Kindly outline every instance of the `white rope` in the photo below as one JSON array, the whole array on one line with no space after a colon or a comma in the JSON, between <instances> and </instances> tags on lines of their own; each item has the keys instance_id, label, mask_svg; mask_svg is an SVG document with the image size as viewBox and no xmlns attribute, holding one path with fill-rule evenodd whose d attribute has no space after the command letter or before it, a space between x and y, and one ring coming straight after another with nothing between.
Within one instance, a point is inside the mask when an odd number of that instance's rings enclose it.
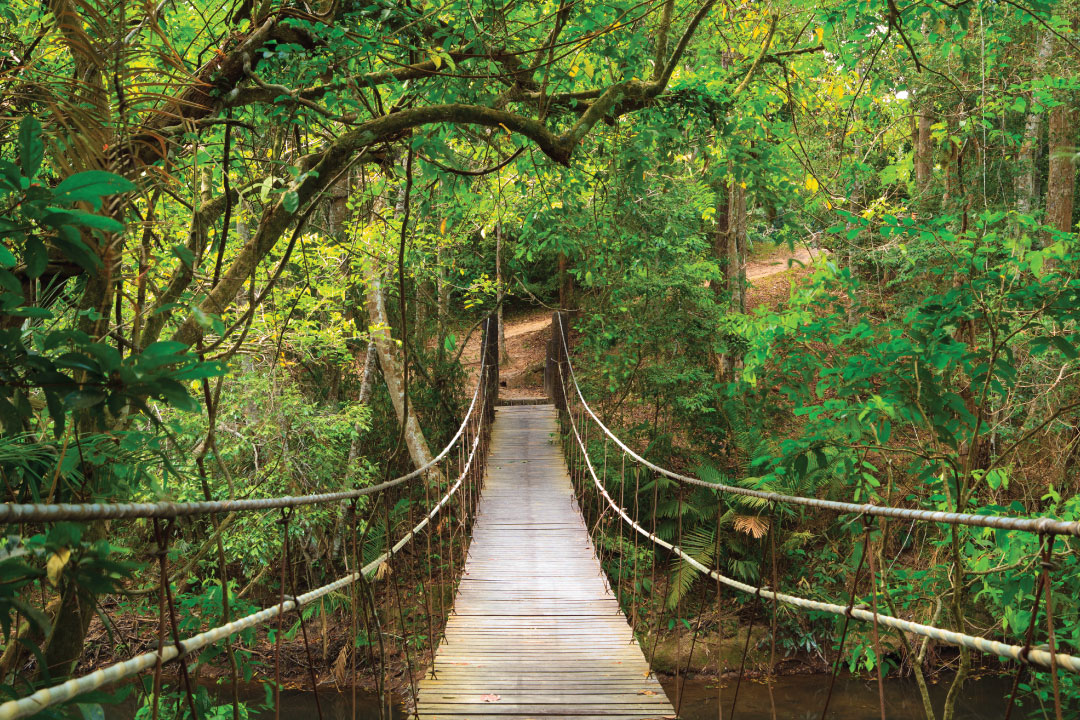
<instances>
[{"instance_id":1,"label":"white rope","mask_svg":"<svg viewBox=\"0 0 1080 720\"><path fill-rule=\"evenodd\" d=\"M576 378L564 332L560 332L570 378L582 406L609 439L636 461L652 470L677 481L718 491L756 498L772 502L780 502L827 509L842 513L852 513L980 527L989 527L1038 533L1071 535L1080 537L1080 521L1066 522L1044 517L1038 518L1026 518L946 512L852 503L789 495L709 482L674 472L652 463L636 453L618 438L596 415L586 401ZM559 314L560 331L564 328ZM562 369L560 364L559 373L562 378Z\"/></svg>"},{"instance_id":2,"label":"white rope","mask_svg":"<svg viewBox=\"0 0 1080 720\"><path fill-rule=\"evenodd\" d=\"M1029 649L1025 654L1025 648L917 623L870 611L860 607L850 607L812 600L753 586L728 577L708 568L678 547L663 540L641 526L634 520L617 504L597 477L585 446L573 420L573 413L567 412L571 427L583 455L592 480L611 508L639 533L656 544L676 554L696 570L728 586L745 593L772 599L801 608L827 612L838 615L847 615L866 622L872 622L930 638L950 645L967 647L978 651L1051 668L1051 653L1040 649ZM1058 667L1080 674L1080 657L1063 653L1056 653L1053 658Z\"/></svg>"},{"instance_id":3,"label":"white rope","mask_svg":"<svg viewBox=\"0 0 1080 720\"><path fill-rule=\"evenodd\" d=\"M424 474L444 458L457 443L471 418L477 403L484 374L486 357L481 357L480 378L465 417L455 434L441 452L422 466L406 474L379 484L355 490L299 496L212 501L139 503L31 504L3 503L0 507L0 522L15 523L64 521L68 520L83 521L95 519L136 518L166 518L226 512L289 508L354 499L394 487Z\"/></svg>"},{"instance_id":4,"label":"white rope","mask_svg":"<svg viewBox=\"0 0 1080 720\"><path fill-rule=\"evenodd\" d=\"M238 632L259 625L351 584L376 571L381 564L395 555L432 520L458 490L472 467L482 434L479 430L474 440L466 463L455 483L425 517L388 550L356 572L347 575L329 584L224 625L204 632L153 652L148 652L81 677L72 679L57 685L39 690L29 696L0 705L0 720L13 720L35 714L45 709L129 677L155 666L159 661L163 664L175 659L181 655L199 650ZM455 439L464 431L464 424Z\"/></svg>"}]
</instances>

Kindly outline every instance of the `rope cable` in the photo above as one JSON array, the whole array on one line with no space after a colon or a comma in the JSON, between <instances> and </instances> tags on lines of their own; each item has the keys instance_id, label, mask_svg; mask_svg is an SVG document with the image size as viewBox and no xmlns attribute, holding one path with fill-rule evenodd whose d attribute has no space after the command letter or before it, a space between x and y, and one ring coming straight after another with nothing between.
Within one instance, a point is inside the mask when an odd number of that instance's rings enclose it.
<instances>
[{"instance_id":1,"label":"rope cable","mask_svg":"<svg viewBox=\"0 0 1080 720\"><path fill-rule=\"evenodd\" d=\"M350 585L374 573L383 562L390 559L431 522L462 485L472 466L482 433L477 433L464 468L454 484L429 513L390 548L359 570L321 587L295 597L284 596L283 601L234 621L208 630L163 648L145 653L60 684L41 689L28 696L3 703L0 707L0 720L14 720L36 714L47 708L124 679L155 666L159 661L163 664L206 647L243 630L263 624Z\"/></svg>"},{"instance_id":2,"label":"rope cable","mask_svg":"<svg viewBox=\"0 0 1080 720\"><path fill-rule=\"evenodd\" d=\"M1038 533L1070 535L1080 537L1080 521L1066 522L1045 517L1035 518L1022 518L993 515L978 515L969 513L945 512L877 505L870 503L861 504L790 495L709 482L674 472L652 463L636 453L618 438L599 418L585 400L572 364L560 313L559 317L561 341L565 352L565 361L570 374L570 379L585 411L608 437L627 454L641 464L676 481L772 502L779 502L827 509L842 513L850 513L938 522L953 525L962 525L1024 531Z\"/></svg>"},{"instance_id":3,"label":"rope cable","mask_svg":"<svg viewBox=\"0 0 1080 720\"><path fill-rule=\"evenodd\" d=\"M478 383L468 410L458 430L441 452L422 466L402 476L368 487L347 491L296 496L214 501L131 503L94 503L24 504L8 503L0 504L0 523L18 523L127 518L170 518L215 513L290 508L354 499L386 490L421 476L446 457L461 437L476 407L482 383ZM481 379L483 376L485 359L481 357Z\"/></svg>"},{"instance_id":4,"label":"rope cable","mask_svg":"<svg viewBox=\"0 0 1080 720\"><path fill-rule=\"evenodd\" d=\"M1049 668L1056 664L1057 668L1080 673L1080 656L1034 648L1025 651L1024 647L926 625L879 613L877 619L878 624L930 638L940 642L981 652ZM599 481L588 455L584 454L585 465L593 481L611 508L637 531L657 545L678 555L694 568L728 586L748 594L765 597L800 608L849 616L865 622L874 622L874 612L861 607L847 607L833 603L813 600L750 585L726 576L705 566L680 548L665 541L642 527L617 505ZM581 439L571 413L568 413L571 428L579 445ZM707 486L728 489L722 485L699 482ZM614 442L621 445L620 441L613 437Z\"/></svg>"}]
</instances>

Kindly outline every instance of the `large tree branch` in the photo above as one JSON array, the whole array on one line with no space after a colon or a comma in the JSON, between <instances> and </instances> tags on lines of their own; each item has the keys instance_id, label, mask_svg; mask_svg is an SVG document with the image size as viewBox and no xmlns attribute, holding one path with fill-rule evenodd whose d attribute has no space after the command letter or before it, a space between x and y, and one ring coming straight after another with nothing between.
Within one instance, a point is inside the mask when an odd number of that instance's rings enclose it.
<instances>
[{"instance_id":1,"label":"large tree branch","mask_svg":"<svg viewBox=\"0 0 1080 720\"><path fill-rule=\"evenodd\" d=\"M152 308L148 311L140 341L140 349L144 349L157 340L169 316L167 307L177 302L194 278L195 267L207 244L209 230L217 219L224 211L230 196L223 194L205 203L192 217L186 246L192 258L190 265L183 259L163 292L157 298ZM234 189L230 198L235 202L239 196Z\"/></svg>"},{"instance_id":2,"label":"large tree branch","mask_svg":"<svg viewBox=\"0 0 1080 720\"><path fill-rule=\"evenodd\" d=\"M666 0L663 9L660 23L657 29L655 47L655 57L652 75L653 81L658 80L663 72L666 65L668 37L670 30L674 6L674 0Z\"/></svg>"},{"instance_id":3,"label":"large tree branch","mask_svg":"<svg viewBox=\"0 0 1080 720\"><path fill-rule=\"evenodd\" d=\"M315 40L305 30L285 24L286 15L279 14L265 20L230 50L217 55L200 69L184 91L154 111L154 118L142 126L132 139L130 145L134 150L133 156L118 165L150 165L164 158L169 150L164 137L173 133L170 128L216 115L224 108L225 98L246 78L244 58L252 58L250 66L254 67L262 56L259 50L270 41L295 44L310 48L315 46ZM126 142L115 146L118 153L129 146Z\"/></svg>"},{"instance_id":4,"label":"large tree branch","mask_svg":"<svg viewBox=\"0 0 1080 720\"><path fill-rule=\"evenodd\" d=\"M303 173L286 191L296 193L298 205L303 206L314 200L347 165L354 162L375 162L383 160L383 154L370 150L372 145L394 140L413 128L440 123L472 124L490 127L503 127L526 136L557 162L568 164L573 146L569 134L557 135L539 121L509 112L480 106L457 104L448 104L408 109L373 119L347 132L322 152L306 157L301 165ZM217 284L200 305L200 311L209 314L219 314L229 307L245 281L293 223L294 213L285 209L284 195L264 212L256 232L244 246ZM201 331L193 316L186 319L172 338L192 346L199 339Z\"/></svg>"},{"instance_id":5,"label":"large tree branch","mask_svg":"<svg viewBox=\"0 0 1080 720\"><path fill-rule=\"evenodd\" d=\"M323 151L307 157L301 164L302 174L288 189L286 193L295 193L298 207L310 203L352 162L378 162L384 156L371 150L373 146L398 139L409 131L427 125L445 123L503 128L526 137L557 163L568 165L574 149L601 118L626 112L644 106L664 90L691 37L716 0L707 0L690 21L659 78L652 82L631 81L616 84L606 89L585 111L579 120L566 132L557 135L542 121L505 110L469 104L446 104L410 108L378 117L355 127L343 134ZM285 209L285 195L264 212L257 231L244 246L234 261L200 306L204 313L219 314L228 308L242 285L294 221L294 213ZM194 318L189 316L175 334L174 339L193 346L201 332ZM240 59L240 73L244 69Z\"/></svg>"},{"instance_id":6,"label":"large tree branch","mask_svg":"<svg viewBox=\"0 0 1080 720\"><path fill-rule=\"evenodd\" d=\"M547 100L549 106L570 107L583 114L573 129L575 139L579 142L600 119L608 119L642 108L664 92L676 67L681 60L696 30L715 4L716 0L707 0L691 19L666 63L650 83L634 80L616 84L606 88L551 95ZM528 102L541 101L540 93L522 93L521 100Z\"/></svg>"},{"instance_id":7,"label":"large tree branch","mask_svg":"<svg viewBox=\"0 0 1080 720\"><path fill-rule=\"evenodd\" d=\"M430 77L443 73L431 60L385 71L365 73L349 77L339 81L297 90L290 94L294 99L312 101L321 99L328 93L357 88L367 87ZM255 104L273 104L282 93L260 87L248 88L234 87L224 98L223 107L237 107ZM449 56L456 62L481 56L462 52L449 52ZM442 63L443 68L449 67L447 63Z\"/></svg>"},{"instance_id":8,"label":"large tree branch","mask_svg":"<svg viewBox=\"0 0 1080 720\"><path fill-rule=\"evenodd\" d=\"M707 0L691 19L680 38L666 65L662 74L657 78L653 84L659 86L657 93L661 92L666 87L675 68L681 60L683 55L698 27L715 5L716 0Z\"/></svg>"},{"instance_id":9,"label":"large tree branch","mask_svg":"<svg viewBox=\"0 0 1080 720\"><path fill-rule=\"evenodd\" d=\"M732 93L730 97L734 98L743 92L759 68L771 45L779 19L779 11L774 11L772 16L770 25L766 36L760 49L745 77Z\"/></svg>"}]
</instances>

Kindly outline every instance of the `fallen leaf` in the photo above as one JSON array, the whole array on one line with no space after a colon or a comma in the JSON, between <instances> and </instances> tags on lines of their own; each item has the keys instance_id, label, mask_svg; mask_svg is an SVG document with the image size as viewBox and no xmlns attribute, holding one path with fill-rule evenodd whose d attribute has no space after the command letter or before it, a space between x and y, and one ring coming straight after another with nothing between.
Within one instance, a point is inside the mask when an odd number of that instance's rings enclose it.
<instances>
[{"instance_id":1,"label":"fallen leaf","mask_svg":"<svg viewBox=\"0 0 1080 720\"><path fill-rule=\"evenodd\" d=\"M642 690L638 691L638 694L643 695L650 696L654 696L658 694L655 691L646 689L647 690Z\"/></svg>"},{"instance_id":2,"label":"fallen leaf","mask_svg":"<svg viewBox=\"0 0 1080 720\"><path fill-rule=\"evenodd\" d=\"M485 702L497 702L501 699L500 695L494 694L486 694L481 696L484 703Z\"/></svg>"},{"instance_id":3,"label":"fallen leaf","mask_svg":"<svg viewBox=\"0 0 1080 720\"><path fill-rule=\"evenodd\" d=\"M333 673L335 681L339 686L344 685L347 679L348 645L346 644L341 650L333 666Z\"/></svg>"}]
</instances>

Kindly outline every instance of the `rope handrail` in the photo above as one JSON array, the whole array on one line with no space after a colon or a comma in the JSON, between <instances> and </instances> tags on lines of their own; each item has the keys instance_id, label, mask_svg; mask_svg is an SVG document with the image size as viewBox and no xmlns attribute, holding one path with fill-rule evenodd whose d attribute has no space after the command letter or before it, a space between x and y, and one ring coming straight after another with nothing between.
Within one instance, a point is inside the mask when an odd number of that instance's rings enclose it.
<instances>
[{"instance_id":1,"label":"rope handrail","mask_svg":"<svg viewBox=\"0 0 1080 720\"><path fill-rule=\"evenodd\" d=\"M657 545L673 552L695 569L730 587L745 593L771 599L801 608L826 612L886 626L930 638L937 641L1048 668L1055 665L1080 674L1080 657L1064 653L1051 653L1039 648L1027 648L909 621L854 606L850 607L805 598L750 585L726 576L705 566L680 548L665 541L641 526L622 508L617 504L599 480L573 418L573 413L567 413L573 433L578 444L592 480L611 508L636 531Z\"/></svg>"},{"instance_id":2,"label":"rope handrail","mask_svg":"<svg viewBox=\"0 0 1080 720\"><path fill-rule=\"evenodd\" d=\"M124 679L155 666L159 661L163 664L205 647L241 631L264 623L294 609L298 609L330 593L347 586L376 571L384 561L391 559L433 519L459 489L470 471L483 435L483 430L477 432L465 464L455 483L432 509L421 520L390 548L356 572L344 576L333 582L226 624L163 647L160 652L150 651L63 683L39 690L28 696L0 704L0 720L13 720L35 714L47 708Z\"/></svg>"},{"instance_id":3,"label":"rope handrail","mask_svg":"<svg viewBox=\"0 0 1080 720\"><path fill-rule=\"evenodd\" d=\"M60 503L56 504L32 503L19 504L9 503L0 504L0 523L18 523L129 518L169 518L240 511L253 511L299 507L354 499L386 490L411 480L425 473L446 457L462 435L474 412L483 382L486 359L482 356L478 383L466 414L455 434L441 452L422 466L396 478L371 486L354 490L295 496L212 501L125 503Z\"/></svg>"},{"instance_id":4,"label":"rope handrail","mask_svg":"<svg viewBox=\"0 0 1080 720\"><path fill-rule=\"evenodd\" d=\"M1080 521L1063 521L1045 517L1035 518L1022 518L989 514L984 515L876 505L871 503L855 503L789 495L710 482L671 471L649 461L635 452L619 439L599 418L585 400L572 365L561 314L558 314L563 347L571 381L583 407L607 437L634 460L654 471L679 482L771 502L779 502L825 509L840 513L851 513L949 524L1023 531L1035 533L1080 536ZM562 377L561 365L559 371Z\"/></svg>"}]
</instances>

